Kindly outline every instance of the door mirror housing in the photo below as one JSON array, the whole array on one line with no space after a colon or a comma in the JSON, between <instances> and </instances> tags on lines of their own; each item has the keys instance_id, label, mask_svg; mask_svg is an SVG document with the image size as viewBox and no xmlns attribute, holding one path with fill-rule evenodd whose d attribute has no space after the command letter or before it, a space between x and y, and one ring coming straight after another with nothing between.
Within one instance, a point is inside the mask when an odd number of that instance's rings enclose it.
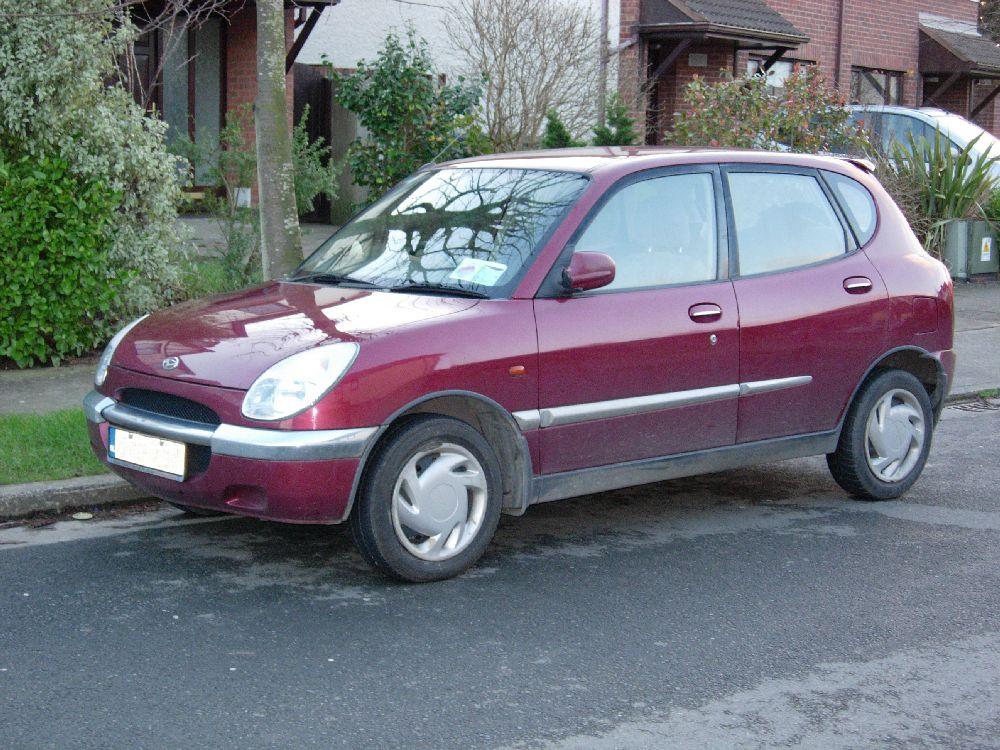
<instances>
[{"instance_id":1,"label":"door mirror housing","mask_svg":"<svg viewBox=\"0 0 1000 750\"><path fill-rule=\"evenodd\" d=\"M563 271L563 285L569 292L586 291L606 286L614 281L616 272L614 260L609 256L603 253L595 252L577 251L572 254L569 264Z\"/></svg>"}]
</instances>

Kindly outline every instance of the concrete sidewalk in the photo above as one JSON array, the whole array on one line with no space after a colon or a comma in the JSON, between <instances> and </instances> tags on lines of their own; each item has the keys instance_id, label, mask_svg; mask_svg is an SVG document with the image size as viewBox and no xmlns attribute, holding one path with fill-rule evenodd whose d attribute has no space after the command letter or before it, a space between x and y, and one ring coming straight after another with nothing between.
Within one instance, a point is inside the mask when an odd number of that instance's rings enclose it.
<instances>
[{"instance_id":1,"label":"concrete sidewalk","mask_svg":"<svg viewBox=\"0 0 1000 750\"><path fill-rule=\"evenodd\" d=\"M956 378L952 388L952 395L967 395L1000 387L1000 283L958 283L956 287L956 327L955 346L958 358ZM40 368L24 371L0 371L0 413L34 412L39 413L79 407L83 397L92 387L92 380L97 358L92 362L55 368Z\"/></svg>"}]
</instances>

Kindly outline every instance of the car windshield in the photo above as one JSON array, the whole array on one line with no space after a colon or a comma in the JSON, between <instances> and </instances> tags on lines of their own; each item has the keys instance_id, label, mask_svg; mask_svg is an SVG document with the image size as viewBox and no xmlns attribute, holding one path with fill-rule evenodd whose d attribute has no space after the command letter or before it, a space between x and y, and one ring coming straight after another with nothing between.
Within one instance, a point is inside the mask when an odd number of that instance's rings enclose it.
<instances>
[{"instance_id":1,"label":"car windshield","mask_svg":"<svg viewBox=\"0 0 1000 750\"><path fill-rule=\"evenodd\" d=\"M437 170L415 174L349 222L322 245L300 267L293 278L396 289L400 291L464 290L492 297L511 285L552 225L579 196L589 180L581 174L528 169L468 167Z\"/></svg>"}]
</instances>

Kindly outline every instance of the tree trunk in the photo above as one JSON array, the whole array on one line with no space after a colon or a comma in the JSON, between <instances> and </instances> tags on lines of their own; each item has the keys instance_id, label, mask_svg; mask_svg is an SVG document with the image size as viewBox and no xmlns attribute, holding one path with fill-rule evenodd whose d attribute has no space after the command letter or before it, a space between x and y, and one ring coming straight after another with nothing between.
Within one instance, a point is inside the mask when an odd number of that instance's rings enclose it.
<instances>
[{"instance_id":1,"label":"tree trunk","mask_svg":"<svg viewBox=\"0 0 1000 750\"><path fill-rule=\"evenodd\" d=\"M257 0L257 96L255 106L255 128L261 228L261 249L264 279L273 279L292 272L302 260L302 245L295 198L291 137L286 96L284 6L283 0Z\"/></svg>"}]
</instances>

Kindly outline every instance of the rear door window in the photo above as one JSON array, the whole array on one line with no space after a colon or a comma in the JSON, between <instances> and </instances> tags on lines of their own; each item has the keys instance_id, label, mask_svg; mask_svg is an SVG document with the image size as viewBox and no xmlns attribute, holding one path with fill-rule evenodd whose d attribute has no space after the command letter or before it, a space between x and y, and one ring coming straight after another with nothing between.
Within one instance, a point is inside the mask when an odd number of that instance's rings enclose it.
<instances>
[{"instance_id":1,"label":"rear door window","mask_svg":"<svg viewBox=\"0 0 1000 750\"><path fill-rule=\"evenodd\" d=\"M816 177L811 174L779 172L755 172L733 171L728 174L737 249L739 275L746 276L800 267L845 254L848 246L844 228Z\"/></svg>"}]
</instances>

